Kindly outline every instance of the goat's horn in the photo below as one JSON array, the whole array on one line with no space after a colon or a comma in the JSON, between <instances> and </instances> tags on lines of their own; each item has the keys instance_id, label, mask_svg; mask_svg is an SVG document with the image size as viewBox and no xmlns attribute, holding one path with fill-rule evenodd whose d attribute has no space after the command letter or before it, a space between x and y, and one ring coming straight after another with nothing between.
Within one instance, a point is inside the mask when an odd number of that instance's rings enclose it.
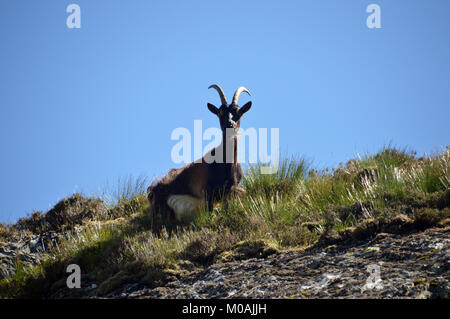
<instances>
[{"instance_id":1,"label":"goat's horn","mask_svg":"<svg viewBox=\"0 0 450 319\"><path fill-rule=\"evenodd\" d=\"M227 103L225 95L222 89L219 85L214 84L210 86L209 85L208 89L213 88L217 90L220 96L220 97L222 104L223 105L228 106L228 103Z\"/></svg>"},{"instance_id":2,"label":"goat's horn","mask_svg":"<svg viewBox=\"0 0 450 319\"><path fill-rule=\"evenodd\" d=\"M242 86L238 88L235 93L232 101L232 105L237 105L239 97L242 92L245 92L249 94L250 95L251 95L249 91L244 87L242 87Z\"/></svg>"}]
</instances>

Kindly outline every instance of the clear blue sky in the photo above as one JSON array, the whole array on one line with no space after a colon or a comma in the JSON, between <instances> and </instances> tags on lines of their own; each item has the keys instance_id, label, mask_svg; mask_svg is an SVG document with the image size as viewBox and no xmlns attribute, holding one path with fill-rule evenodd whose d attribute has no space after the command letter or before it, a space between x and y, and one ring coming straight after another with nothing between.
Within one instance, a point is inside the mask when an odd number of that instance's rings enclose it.
<instances>
[{"instance_id":1,"label":"clear blue sky","mask_svg":"<svg viewBox=\"0 0 450 319\"><path fill-rule=\"evenodd\" d=\"M193 119L202 119L204 128L218 126L218 121L206 108L207 101L219 105L217 92L207 89L210 84L217 83L222 86L229 99L238 86L243 85L251 91L253 106L242 121L242 127L279 127L281 153L307 156L318 167L333 167L359 153L375 152L390 141L399 146L409 146L420 153L438 151L450 142L448 120L450 116L450 1L380 1L346 1L324 0L298 1L182 1L44 0L40 1L2 0L0 4L0 181L0 222L11 222L35 210L46 211L60 199L77 191L90 195L101 192L107 183L114 183L119 177L144 174L150 177L161 175L174 166L170 156L174 141L169 140L172 130L177 127L193 128ZM366 6L372 3L380 4L382 29L366 28ZM68 29L66 8L71 2L81 6L82 29ZM251 98L243 94L239 102L244 103Z\"/></svg>"}]
</instances>

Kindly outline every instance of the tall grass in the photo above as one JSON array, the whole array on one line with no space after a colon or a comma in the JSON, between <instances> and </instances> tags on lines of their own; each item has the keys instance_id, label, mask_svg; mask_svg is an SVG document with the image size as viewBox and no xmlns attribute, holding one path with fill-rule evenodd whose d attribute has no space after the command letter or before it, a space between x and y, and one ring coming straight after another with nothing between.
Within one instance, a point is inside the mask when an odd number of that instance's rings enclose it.
<instances>
[{"instance_id":1,"label":"tall grass","mask_svg":"<svg viewBox=\"0 0 450 319\"><path fill-rule=\"evenodd\" d=\"M249 237L263 237L278 243L282 246L299 245L306 244L318 236L330 213L340 212L346 218L335 225L337 229L355 224L363 217L375 217L374 209L383 210L390 205L389 198L403 199L408 196L424 196L449 190L449 147L440 154L417 159L415 153L402 149L383 149L375 155L367 155L356 160L352 160L338 168L331 170L312 170L304 160L284 160L278 172L270 175L261 173L260 166L250 167L243 180L243 185L247 191L247 196L229 199L227 205L218 208L206 218L202 216L197 220L198 226L216 228L227 227L242 238ZM319 224L311 231L299 225L311 222ZM289 232L297 232L297 239L283 240Z\"/></svg>"},{"instance_id":2,"label":"tall grass","mask_svg":"<svg viewBox=\"0 0 450 319\"><path fill-rule=\"evenodd\" d=\"M330 229L341 232L347 228L359 225L367 218L385 218L397 214L407 214L411 218L420 218L431 225L449 216L450 196L450 147L438 154L417 158L415 153L405 149L385 148L374 155L367 154L331 170L313 170L311 164L303 159L293 158L281 161L278 171L272 174L262 174L260 165L249 167L241 183L247 192L247 196L235 196L216 205L212 212L203 209L191 224L169 232L165 230L157 234L151 232L152 227L151 209L145 195L146 179L141 177L134 182L130 177L121 182L113 196L117 201L109 207L109 217L89 224L81 231L60 242L57 248L44 255L40 263L31 267L18 266L15 277L0 280L0 295L12 296L23 295L35 289L48 293L50 284L63 278L65 266L70 263L78 263L102 285L99 293L106 293L125 280L143 281L149 283L163 280L167 274L179 271L180 265L209 263L224 251L231 250L242 241L262 241L280 250L313 245Z\"/></svg>"},{"instance_id":3,"label":"tall grass","mask_svg":"<svg viewBox=\"0 0 450 319\"><path fill-rule=\"evenodd\" d=\"M116 184L113 187L107 186L102 194L102 198L107 208L107 219L113 219L121 217L129 217L137 213L147 210L148 208L146 196L146 192L148 185L148 179L145 175L141 175L136 178L132 175L130 175L123 177L119 177Z\"/></svg>"},{"instance_id":4,"label":"tall grass","mask_svg":"<svg viewBox=\"0 0 450 319\"><path fill-rule=\"evenodd\" d=\"M300 159L293 157L290 159L285 159L281 160L275 173L271 174L264 174L262 170L264 166L263 164L258 164L254 166L250 166L243 177L242 185L250 195L268 195L266 196L276 193L284 194L293 192L297 181L304 179L310 166L310 163L304 159Z\"/></svg>"}]
</instances>

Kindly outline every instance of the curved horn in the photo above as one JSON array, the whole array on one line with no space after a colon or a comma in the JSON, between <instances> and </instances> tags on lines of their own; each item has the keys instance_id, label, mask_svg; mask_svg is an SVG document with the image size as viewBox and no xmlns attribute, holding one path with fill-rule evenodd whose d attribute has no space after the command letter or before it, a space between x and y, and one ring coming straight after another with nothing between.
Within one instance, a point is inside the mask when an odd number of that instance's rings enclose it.
<instances>
[{"instance_id":1,"label":"curved horn","mask_svg":"<svg viewBox=\"0 0 450 319\"><path fill-rule=\"evenodd\" d=\"M228 106L225 95L222 89L219 85L214 84L210 86L209 85L208 89L212 88L216 89L220 96L220 97L222 104L223 105Z\"/></svg>"},{"instance_id":2,"label":"curved horn","mask_svg":"<svg viewBox=\"0 0 450 319\"><path fill-rule=\"evenodd\" d=\"M237 105L239 97L242 92L245 92L249 94L250 95L251 95L249 91L244 87L243 88L242 86L238 88L235 93L233 98L232 103L233 105Z\"/></svg>"}]
</instances>

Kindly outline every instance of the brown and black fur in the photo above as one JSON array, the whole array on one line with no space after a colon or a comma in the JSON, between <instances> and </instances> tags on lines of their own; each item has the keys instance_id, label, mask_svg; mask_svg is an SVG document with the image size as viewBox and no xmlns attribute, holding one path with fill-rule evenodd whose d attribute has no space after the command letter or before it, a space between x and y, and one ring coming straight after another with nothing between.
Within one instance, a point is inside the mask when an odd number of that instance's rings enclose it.
<instances>
[{"instance_id":1,"label":"brown and black fur","mask_svg":"<svg viewBox=\"0 0 450 319\"><path fill-rule=\"evenodd\" d=\"M162 223L167 225L173 222L175 216L173 210L168 206L167 202L169 195L189 195L203 201L204 205L211 211L213 208L214 203L233 193L246 193L238 185L242 177L242 169L240 164L237 160L237 138L235 135L231 137L233 143L227 142L226 129L235 130L236 133L239 128L242 115L250 109L252 103L248 102L241 108L236 105L222 105L219 109L208 102L208 109L219 117L222 133L222 144L208 152L202 159L186 165L178 169L173 169L164 177L151 185L148 190L148 199L152 203L155 210L155 214L160 218ZM206 159L208 155L214 155L221 151L219 147L223 147L223 158L222 162L216 162L208 163ZM227 147L233 147L233 155L232 162L226 161Z\"/></svg>"}]
</instances>

